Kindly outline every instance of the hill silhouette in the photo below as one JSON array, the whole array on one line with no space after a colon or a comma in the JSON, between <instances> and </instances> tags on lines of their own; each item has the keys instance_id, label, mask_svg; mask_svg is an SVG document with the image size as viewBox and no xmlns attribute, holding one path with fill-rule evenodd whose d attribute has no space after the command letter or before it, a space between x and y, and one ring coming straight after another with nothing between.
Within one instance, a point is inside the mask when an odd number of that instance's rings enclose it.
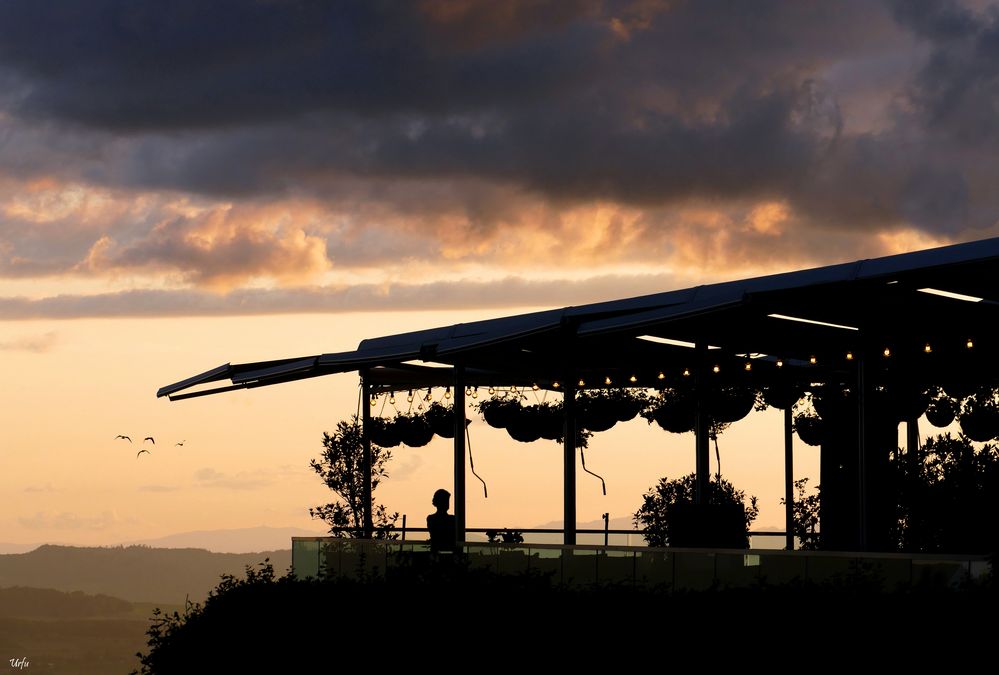
<instances>
[{"instance_id":1,"label":"hill silhouette","mask_svg":"<svg viewBox=\"0 0 999 675\"><path fill-rule=\"evenodd\" d=\"M51 545L44 545L28 553L0 555L0 587L23 586L109 595L133 602L183 604L187 598L194 602L203 600L224 574L241 575L247 566L255 566L268 557L276 570L287 570L291 563L291 550L282 550L243 554L215 553L200 549L163 549L140 546L87 548Z\"/></svg>"}]
</instances>

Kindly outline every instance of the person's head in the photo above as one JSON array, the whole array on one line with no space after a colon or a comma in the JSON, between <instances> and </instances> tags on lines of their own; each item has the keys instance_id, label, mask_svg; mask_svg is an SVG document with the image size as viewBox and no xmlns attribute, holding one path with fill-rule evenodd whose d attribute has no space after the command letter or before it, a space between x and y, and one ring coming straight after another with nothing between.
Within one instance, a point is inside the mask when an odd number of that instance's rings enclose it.
<instances>
[{"instance_id":1,"label":"person's head","mask_svg":"<svg viewBox=\"0 0 999 675\"><path fill-rule=\"evenodd\" d=\"M438 489L433 496L432 502L433 506L446 511L449 507L451 493L444 489Z\"/></svg>"}]
</instances>

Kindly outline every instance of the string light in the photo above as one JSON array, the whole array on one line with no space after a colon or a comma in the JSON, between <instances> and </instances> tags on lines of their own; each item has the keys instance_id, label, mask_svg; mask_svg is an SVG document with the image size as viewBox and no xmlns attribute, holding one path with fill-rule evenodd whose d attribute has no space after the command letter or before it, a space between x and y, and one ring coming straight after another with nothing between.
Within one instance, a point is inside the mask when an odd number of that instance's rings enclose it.
<instances>
[{"instance_id":1,"label":"string light","mask_svg":"<svg viewBox=\"0 0 999 675\"><path fill-rule=\"evenodd\" d=\"M558 381L554 381L552 384L553 388L557 389L561 386L560 385Z\"/></svg>"},{"instance_id":2,"label":"string light","mask_svg":"<svg viewBox=\"0 0 999 675\"><path fill-rule=\"evenodd\" d=\"M470 387L466 387L465 391L465 395L468 396L470 396L472 392L471 388Z\"/></svg>"},{"instance_id":3,"label":"string light","mask_svg":"<svg viewBox=\"0 0 999 675\"><path fill-rule=\"evenodd\" d=\"M449 399L451 398L451 394L450 387L448 386L445 391L444 397L445 399Z\"/></svg>"},{"instance_id":4,"label":"string light","mask_svg":"<svg viewBox=\"0 0 999 675\"><path fill-rule=\"evenodd\" d=\"M854 356L852 352L853 351L848 351L845 356L846 360L850 361L854 360Z\"/></svg>"},{"instance_id":5,"label":"string light","mask_svg":"<svg viewBox=\"0 0 999 675\"><path fill-rule=\"evenodd\" d=\"M752 363L747 361L745 364L745 368L744 366L745 371L751 371L752 369Z\"/></svg>"},{"instance_id":6,"label":"string light","mask_svg":"<svg viewBox=\"0 0 999 675\"><path fill-rule=\"evenodd\" d=\"M585 386L585 382L581 377L578 382L578 386L580 387L584 387Z\"/></svg>"},{"instance_id":7,"label":"string light","mask_svg":"<svg viewBox=\"0 0 999 675\"><path fill-rule=\"evenodd\" d=\"M690 372L689 369L685 368L683 371L682 375L685 377L689 377L690 376Z\"/></svg>"},{"instance_id":8,"label":"string light","mask_svg":"<svg viewBox=\"0 0 999 675\"><path fill-rule=\"evenodd\" d=\"M657 379L660 380L660 381L665 379L665 375L663 372L659 372L657 376Z\"/></svg>"},{"instance_id":9,"label":"string light","mask_svg":"<svg viewBox=\"0 0 999 675\"><path fill-rule=\"evenodd\" d=\"M414 399L414 393L412 389L408 391L407 401L408 403L412 403Z\"/></svg>"},{"instance_id":10,"label":"string light","mask_svg":"<svg viewBox=\"0 0 999 675\"><path fill-rule=\"evenodd\" d=\"M810 364L814 365L817 363L817 359L816 356L812 355L809 359Z\"/></svg>"},{"instance_id":11,"label":"string light","mask_svg":"<svg viewBox=\"0 0 999 675\"><path fill-rule=\"evenodd\" d=\"M491 386L490 386L488 390L488 392L490 395L494 395L495 393L495 388Z\"/></svg>"},{"instance_id":12,"label":"string light","mask_svg":"<svg viewBox=\"0 0 999 675\"><path fill-rule=\"evenodd\" d=\"M532 390L534 391L538 391L540 387L539 386L536 382L532 386Z\"/></svg>"},{"instance_id":13,"label":"string light","mask_svg":"<svg viewBox=\"0 0 999 675\"><path fill-rule=\"evenodd\" d=\"M776 367L781 368L783 367L784 363L782 359L778 359L776 362Z\"/></svg>"},{"instance_id":14,"label":"string light","mask_svg":"<svg viewBox=\"0 0 999 675\"><path fill-rule=\"evenodd\" d=\"M635 375L631 375L633 376L630 376L629 380L631 383L635 383L637 382L637 378Z\"/></svg>"},{"instance_id":15,"label":"string light","mask_svg":"<svg viewBox=\"0 0 999 675\"><path fill-rule=\"evenodd\" d=\"M394 405L395 405L396 401L394 396L394 392L391 396L390 394L389 403L389 404Z\"/></svg>"},{"instance_id":16,"label":"string light","mask_svg":"<svg viewBox=\"0 0 999 675\"><path fill-rule=\"evenodd\" d=\"M932 352L932 348L930 344L926 343L924 347L924 352L926 353L930 353Z\"/></svg>"},{"instance_id":17,"label":"string light","mask_svg":"<svg viewBox=\"0 0 999 675\"><path fill-rule=\"evenodd\" d=\"M713 372L717 374L718 373L720 372L720 366L718 365L714 365L712 369Z\"/></svg>"},{"instance_id":18,"label":"string light","mask_svg":"<svg viewBox=\"0 0 999 675\"><path fill-rule=\"evenodd\" d=\"M891 356L891 350L889 347L885 347L884 351L883 349L883 354L886 358Z\"/></svg>"},{"instance_id":19,"label":"string light","mask_svg":"<svg viewBox=\"0 0 999 675\"><path fill-rule=\"evenodd\" d=\"M473 390L472 388L471 396L473 399L477 399L477 389L479 388L474 388Z\"/></svg>"},{"instance_id":20,"label":"string light","mask_svg":"<svg viewBox=\"0 0 999 675\"><path fill-rule=\"evenodd\" d=\"M610 385L612 382L611 378L608 376L606 376L604 381L605 385Z\"/></svg>"},{"instance_id":21,"label":"string light","mask_svg":"<svg viewBox=\"0 0 999 675\"><path fill-rule=\"evenodd\" d=\"M969 337L966 343L966 347L971 350L974 346L973 340Z\"/></svg>"},{"instance_id":22,"label":"string light","mask_svg":"<svg viewBox=\"0 0 999 675\"><path fill-rule=\"evenodd\" d=\"M428 387L427 393L425 397L424 398L425 401L430 402L432 399L432 392L431 388Z\"/></svg>"},{"instance_id":23,"label":"string light","mask_svg":"<svg viewBox=\"0 0 999 675\"><path fill-rule=\"evenodd\" d=\"M373 406L377 404L377 396L371 396L370 400L370 404Z\"/></svg>"}]
</instances>

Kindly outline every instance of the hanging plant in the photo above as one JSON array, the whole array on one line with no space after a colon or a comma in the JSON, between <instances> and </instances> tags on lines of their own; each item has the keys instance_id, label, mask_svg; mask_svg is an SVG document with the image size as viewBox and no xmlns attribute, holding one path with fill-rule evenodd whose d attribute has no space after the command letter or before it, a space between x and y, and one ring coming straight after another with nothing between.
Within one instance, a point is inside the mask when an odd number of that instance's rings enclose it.
<instances>
[{"instance_id":1,"label":"hanging plant","mask_svg":"<svg viewBox=\"0 0 999 675\"><path fill-rule=\"evenodd\" d=\"M812 446L820 446L824 438L824 420L818 416L808 413L802 413L797 415L794 421L794 429L802 441L806 444Z\"/></svg>"},{"instance_id":2,"label":"hanging plant","mask_svg":"<svg viewBox=\"0 0 999 675\"><path fill-rule=\"evenodd\" d=\"M617 389L608 393L608 397L614 410L615 419L619 422L626 422L633 419L645 408L648 403L648 398L644 392L636 392L626 389Z\"/></svg>"},{"instance_id":3,"label":"hanging plant","mask_svg":"<svg viewBox=\"0 0 999 675\"><path fill-rule=\"evenodd\" d=\"M428 444L432 439L434 435L434 431L425 418L421 415L408 415L398 414L395 419L394 424L403 443L411 447L422 447Z\"/></svg>"},{"instance_id":4,"label":"hanging plant","mask_svg":"<svg viewBox=\"0 0 999 675\"><path fill-rule=\"evenodd\" d=\"M970 439L977 442L986 442L999 437L999 406L996 401L994 393L990 390L978 391L965 402L960 418L962 433Z\"/></svg>"},{"instance_id":5,"label":"hanging plant","mask_svg":"<svg viewBox=\"0 0 999 675\"><path fill-rule=\"evenodd\" d=\"M401 441L400 435L394 421L380 417L374 417L369 420L369 426L368 431L371 442L378 446L385 448L391 448L399 445Z\"/></svg>"},{"instance_id":6,"label":"hanging plant","mask_svg":"<svg viewBox=\"0 0 999 675\"><path fill-rule=\"evenodd\" d=\"M540 437L547 440L558 441L562 441L564 430L564 417L562 404L548 402L532 406L536 412L537 421L540 431Z\"/></svg>"},{"instance_id":7,"label":"hanging plant","mask_svg":"<svg viewBox=\"0 0 999 675\"><path fill-rule=\"evenodd\" d=\"M583 392L576 399L577 417L580 427L591 431L598 432L609 430L617 423L619 406L614 397L604 392Z\"/></svg>"},{"instance_id":8,"label":"hanging plant","mask_svg":"<svg viewBox=\"0 0 999 675\"><path fill-rule=\"evenodd\" d=\"M519 411L512 417L506 429L511 438L520 442L527 443L536 441L541 438L542 428L542 422L541 415L537 409L538 406L521 406L518 404Z\"/></svg>"},{"instance_id":9,"label":"hanging plant","mask_svg":"<svg viewBox=\"0 0 999 675\"><path fill-rule=\"evenodd\" d=\"M641 414L650 424L654 421L663 429L672 433L684 433L694 430L696 423L696 402L690 392L673 389L663 389L659 398L653 399Z\"/></svg>"},{"instance_id":10,"label":"hanging plant","mask_svg":"<svg viewBox=\"0 0 999 675\"><path fill-rule=\"evenodd\" d=\"M494 398L484 400L478 404L477 408L486 423L495 428L506 428L519 412L521 406L518 400L511 398L492 397Z\"/></svg>"},{"instance_id":11,"label":"hanging plant","mask_svg":"<svg viewBox=\"0 0 999 675\"><path fill-rule=\"evenodd\" d=\"M944 427L948 426L954 421L957 406L955 401L941 393L931 401L925 413L930 424L936 427Z\"/></svg>"},{"instance_id":12,"label":"hanging plant","mask_svg":"<svg viewBox=\"0 0 999 675\"><path fill-rule=\"evenodd\" d=\"M757 393L753 388L745 387L724 387L712 391L707 398L708 411L714 422L720 424L729 424L745 418L753 409L757 401Z\"/></svg>"},{"instance_id":13,"label":"hanging plant","mask_svg":"<svg viewBox=\"0 0 999 675\"><path fill-rule=\"evenodd\" d=\"M453 407L446 407L438 402L433 402L422 415L435 434L443 438L450 439L454 438L455 432L455 424Z\"/></svg>"},{"instance_id":14,"label":"hanging plant","mask_svg":"<svg viewBox=\"0 0 999 675\"><path fill-rule=\"evenodd\" d=\"M762 401L765 405L779 409L786 409L792 407L796 402L802 398L803 394L801 387L796 384L787 383L785 384L779 384L764 388L761 393Z\"/></svg>"},{"instance_id":15,"label":"hanging plant","mask_svg":"<svg viewBox=\"0 0 999 675\"><path fill-rule=\"evenodd\" d=\"M856 399L850 391L837 386L826 385L812 391L811 402L818 416L825 420L839 420L855 418L857 409Z\"/></svg>"}]
</instances>

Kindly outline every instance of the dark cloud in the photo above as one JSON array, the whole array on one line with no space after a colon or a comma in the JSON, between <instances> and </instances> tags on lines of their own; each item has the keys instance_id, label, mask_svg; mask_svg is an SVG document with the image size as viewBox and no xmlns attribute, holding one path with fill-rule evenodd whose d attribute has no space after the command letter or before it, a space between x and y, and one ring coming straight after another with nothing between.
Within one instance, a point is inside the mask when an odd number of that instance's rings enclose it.
<instances>
[{"instance_id":1,"label":"dark cloud","mask_svg":"<svg viewBox=\"0 0 999 675\"><path fill-rule=\"evenodd\" d=\"M330 259L336 265L388 264L405 257L430 263L453 256L486 260L507 234L532 228L567 237L560 213L599 202L643 210L642 237L629 250L640 256L662 255L665 241L692 228L674 213L705 202L725 213L780 201L789 211L783 242L787 248L842 233L869 236L910 229L953 240L983 237L999 220L999 198L992 188L999 171L999 15L949 1L806 3L776 0L748 3L640 0L391 2L96 0L92 2L9 0L0 9L0 175L45 176L121 192L186 194L212 202L302 201L323 204L327 221L286 228L241 220L205 248L197 218L159 213L121 213L98 232L52 221L70 236L52 237L35 223L0 213L0 275L29 277L74 269L77 273L166 272L194 285L230 286L296 269L319 272ZM773 251L736 226L726 246L733 252Z\"/></svg>"}]
</instances>

